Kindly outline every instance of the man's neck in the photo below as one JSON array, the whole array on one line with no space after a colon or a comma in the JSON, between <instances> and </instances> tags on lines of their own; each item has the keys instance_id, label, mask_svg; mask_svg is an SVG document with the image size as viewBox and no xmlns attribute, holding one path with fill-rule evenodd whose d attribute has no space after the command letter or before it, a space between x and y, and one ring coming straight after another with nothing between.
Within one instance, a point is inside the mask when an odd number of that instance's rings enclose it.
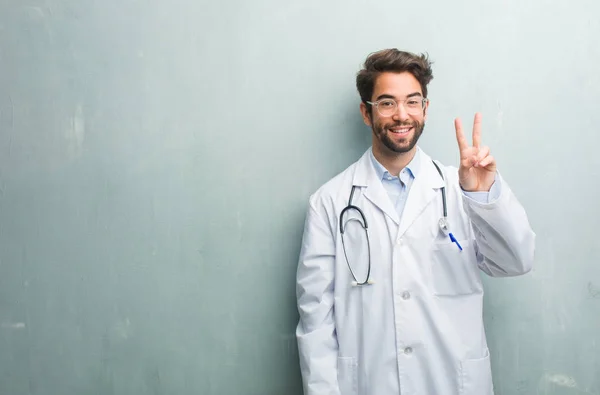
<instances>
[{"instance_id":1,"label":"man's neck","mask_svg":"<svg viewBox=\"0 0 600 395\"><path fill-rule=\"evenodd\" d=\"M409 152L402 153L398 153L392 152L387 149L381 149L375 145L373 145L373 154L376 159L390 174L394 176L398 176L402 170L407 166L414 157L416 153L417 148L416 144Z\"/></svg>"}]
</instances>

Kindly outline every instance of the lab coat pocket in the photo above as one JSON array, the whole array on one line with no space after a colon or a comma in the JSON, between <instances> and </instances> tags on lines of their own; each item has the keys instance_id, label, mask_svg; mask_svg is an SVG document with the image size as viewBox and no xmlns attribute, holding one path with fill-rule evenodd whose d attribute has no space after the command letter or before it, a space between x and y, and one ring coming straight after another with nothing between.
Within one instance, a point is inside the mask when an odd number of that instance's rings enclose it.
<instances>
[{"instance_id":1,"label":"lab coat pocket","mask_svg":"<svg viewBox=\"0 0 600 395\"><path fill-rule=\"evenodd\" d=\"M463 249L462 250L454 243L443 243L435 244L433 250L432 274L434 293L439 296L448 296L465 295L482 292L482 282L473 243L469 240L461 240L459 243Z\"/></svg>"},{"instance_id":2,"label":"lab coat pocket","mask_svg":"<svg viewBox=\"0 0 600 395\"><path fill-rule=\"evenodd\" d=\"M339 387L341 395L356 395L358 392L357 362L356 358L348 357L338 357L338 379Z\"/></svg>"},{"instance_id":3,"label":"lab coat pocket","mask_svg":"<svg viewBox=\"0 0 600 395\"><path fill-rule=\"evenodd\" d=\"M472 359L461 361L461 395L493 395L493 385L491 373L490 357L489 352L486 348L486 353L484 357L479 359Z\"/></svg>"}]
</instances>

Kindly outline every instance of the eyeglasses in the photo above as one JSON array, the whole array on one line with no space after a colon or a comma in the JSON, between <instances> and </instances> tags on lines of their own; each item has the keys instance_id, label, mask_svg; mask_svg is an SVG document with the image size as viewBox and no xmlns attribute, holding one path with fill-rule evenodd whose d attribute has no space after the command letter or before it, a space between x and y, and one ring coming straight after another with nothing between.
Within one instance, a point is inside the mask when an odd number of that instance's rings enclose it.
<instances>
[{"instance_id":1,"label":"eyeglasses","mask_svg":"<svg viewBox=\"0 0 600 395\"><path fill-rule=\"evenodd\" d=\"M403 103L406 113L410 115L416 115L421 113L425 108L428 99L420 96L410 97L404 100L397 102L396 100L388 98L384 99L374 102L367 101L366 103L373 105L381 116L388 117L394 115L398 111L398 107L399 103Z\"/></svg>"}]
</instances>

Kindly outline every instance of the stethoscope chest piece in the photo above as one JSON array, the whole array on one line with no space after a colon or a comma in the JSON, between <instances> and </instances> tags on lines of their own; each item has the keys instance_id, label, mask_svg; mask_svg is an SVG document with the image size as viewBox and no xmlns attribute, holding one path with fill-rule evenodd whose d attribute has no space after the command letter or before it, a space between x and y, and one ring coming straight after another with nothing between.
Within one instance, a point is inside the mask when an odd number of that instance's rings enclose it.
<instances>
[{"instance_id":1,"label":"stethoscope chest piece","mask_svg":"<svg viewBox=\"0 0 600 395\"><path fill-rule=\"evenodd\" d=\"M441 231L445 236L448 236L450 233L450 226L448 221L447 218L443 217L442 216L439 220L438 224Z\"/></svg>"},{"instance_id":2,"label":"stethoscope chest piece","mask_svg":"<svg viewBox=\"0 0 600 395\"><path fill-rule=\"evenodd\" d=\"M452 243L455 243L461 252L463 248L450 230L450 225L447 219L447 217L441 217L438 223L441 231L444 235L449 237Z\"/></svg>"}]
</instances>

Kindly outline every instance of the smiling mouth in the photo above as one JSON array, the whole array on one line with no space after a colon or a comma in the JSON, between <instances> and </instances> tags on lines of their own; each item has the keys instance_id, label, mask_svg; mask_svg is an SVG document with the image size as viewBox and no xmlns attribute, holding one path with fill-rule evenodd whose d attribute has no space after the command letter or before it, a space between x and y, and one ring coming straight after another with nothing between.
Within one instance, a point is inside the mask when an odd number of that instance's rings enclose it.
<instances>
[{"instance_id":1,"label":"smiling mouth","mask_svg":"<svg viewBox=\"0 0 600 395\"><path fill-rule=\"evenodd\" d=\"M402 126L404 127L400 127L388 128L387 130L394 134L401 135L405 135L409 133L413 128L413 126Z\"/></svg>"}]
</instances>

